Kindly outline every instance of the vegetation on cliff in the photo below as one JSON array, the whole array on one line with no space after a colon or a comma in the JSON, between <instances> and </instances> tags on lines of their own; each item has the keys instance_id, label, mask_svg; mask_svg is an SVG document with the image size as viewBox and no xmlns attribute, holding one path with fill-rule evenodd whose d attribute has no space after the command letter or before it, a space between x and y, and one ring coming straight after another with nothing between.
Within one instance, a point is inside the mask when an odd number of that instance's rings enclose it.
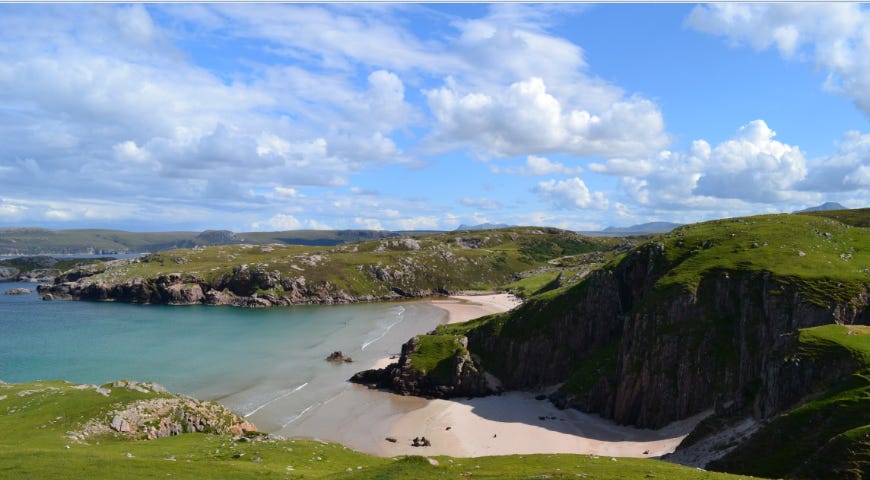
<instances>
[{"instance_id":1,"label":"vegetation on cliff","mask_svg":"<svg viewBox=\"0 0 870 480\"><path fill-rule=\"evenodd\" d=\"M0 385L0 477L7 479L114 479L118 478L245 479L279 478L336 479L388 479L486 478L515 479L540 478L591 478L604 480L625 478L726 479L738 477L701 471L656 460L601 457L582 455L519 455L466 459L411 457L379 458L352 451L340 445L310 440L284 440L253 433L241 437L231 433L185 433L146 440L114 430L100 435L83 437L78 434L90 423L109 424L118 411L126 411L138 403L174 399L198 405L202 402L152 390L150 385L122 382L96 387L53 381ZM225 424L232 425L234 421L228 413Z\"/></svg>"},{"instance_id":2,"label":"vegetation on cliff","mask_svg":"<svg viewBox=\"0 0 870 480\"><path fill-rule=\"evenodd\" d=\"M65 271L91 264L114 260L112 257L94 258L56 258L48 256L26 256L0 260L0 281L52 281L58 275Z\"/></svg>"}]
</instances>

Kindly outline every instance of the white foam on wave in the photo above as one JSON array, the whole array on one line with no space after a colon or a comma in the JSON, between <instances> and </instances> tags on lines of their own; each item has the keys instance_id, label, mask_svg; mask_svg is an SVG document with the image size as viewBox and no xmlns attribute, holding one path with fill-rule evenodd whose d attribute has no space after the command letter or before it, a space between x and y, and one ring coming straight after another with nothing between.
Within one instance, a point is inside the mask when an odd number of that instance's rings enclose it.
<instances>
[{"instance_id":1,"label":"white foam on wave","mask_svg":"<svg viewBox=\"0 0 870 480\"><path fill-rule=\"evenodd\" d=\"M369 346L385 337L392 328L402 322L404 318L401 313L396 315L400 318L392 323L388 325L382 333L374 339L364 342L361 347L361 350L365 350ZM402 309L402 313L405 311Z\"/></svg>"},{"instance_id":2,"label":"white foam on wave","mask_svg":"<svg viewBox=\"0 0 870 480\"><path fill-rule=\"evenodd\" d=\"M326 405L330 403L337 398L343 394L340 392L325 400L317 402L305 408L298 414L290 418L287 422L282 424L282 429L287 427L290 424L294 422L303 416L312 409L318 407Z\"/></svg>"},{"instance_id":3,"label":"white foam on wave","mask_svg":"<svg viewBox=\"0 0 870 480\"><path fill-rule=\"evenodd\" d=\"M288 392L278 396L259 406L250 412L244 415L244 418L247 418L256 413L256 412L278 400L288 397L288 396L301 390L306 387L310 383L306 382L305 383L296 387Z\"/></svg>"},{"instance_id":4,"label":"white foam on wave","mask_svg":"<svg viewBox=\"0 0 870 480\"><path fill-rule=\"evenodd\" d=\"M301 417L310 410L316 406L316 404L314 404L309 406L304 409L298 414L282 425L281 428L285 428L291 423L292 423Z\"/></svg>"}]
</instances>

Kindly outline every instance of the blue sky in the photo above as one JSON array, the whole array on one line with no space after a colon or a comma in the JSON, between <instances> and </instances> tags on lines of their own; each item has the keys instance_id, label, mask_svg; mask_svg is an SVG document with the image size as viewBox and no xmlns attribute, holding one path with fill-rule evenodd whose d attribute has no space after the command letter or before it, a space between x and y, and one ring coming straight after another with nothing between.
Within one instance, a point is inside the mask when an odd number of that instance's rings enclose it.
<instances>
[{"instance_id":1,"label":"blue sky","mask_svg":"<svg viewBox=\"0 0 870 480\"><path fill-rule=\"evenodd\" d=\"M285 4L204 3L198 4L0 4L0 226L92 227L135 230L228 229L237 231L321 228L442 229L487 222L589 230L654 221L691 222L719 217L790 211L832 200L853 208L870 206L870 7L860 4Z\"/></svg>"}]
</instances>

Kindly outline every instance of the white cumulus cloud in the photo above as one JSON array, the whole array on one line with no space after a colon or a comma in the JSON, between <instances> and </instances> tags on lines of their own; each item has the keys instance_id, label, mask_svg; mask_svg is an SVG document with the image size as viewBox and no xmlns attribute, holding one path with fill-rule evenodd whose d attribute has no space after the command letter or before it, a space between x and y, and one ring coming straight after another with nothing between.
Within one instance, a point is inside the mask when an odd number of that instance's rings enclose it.
<instances>
[{"instance_id":1,"label":"white cumulus cloud","mask_svg":"<svg viewBox=\"0 0 870 480\"><path fill-rule=\"evenodd\" d=\"M677 153L665 151L643 162L643 169L632 166L623 169L622 185L629 197L640 205L670 209L709 208L723 208L727 205L737 208L745 207L747 202L775 204L791 201L811 199L812 195L801 191L800 185L808 174L807 159L798 147L775 140L776 133L762 120L755 120L739 128L732 138L713 146L704 140L695 140L687 151Z\"/></svg>"},{"instance_id":2,"label":"white cumulus cloud","mask_svg":"<svg viewBox=\"0 0 870 480\"><path fill-rule=\"evenodd\" d=\"M724 36L735 45L747 44L758 50L774 47L786 58L811 61L820 69L828 72L825 88L851 98L865 114L870 115L870 12L865 4L857 3L808 2L803 3L719 3L695 7L685 23L700 31Z\"/></svg>"},{"instance_id":3,"label":"white cumulus cloud","mask_svg":"<svg viewBox=\"0 0 870 480\"><path fill-rule=\"evenodd\" d=\"M449 81L445 86L425 92L431 110L437 120L432 138L445 145L466 146L481 153L499 156L511 156L547 152L569 153L580 156L641 156L662 148L668 144L669 140L664 130L664 122L658 107L649 100L634 97L615 100L601 109L591 110L581 104L573 104L558 98L550 92L543 78L533 77L503 87L495 87L485 91L468 91Z\"/></svg>"},{"instance_id":4,"label":"white cumulus cloud","mask_svg":"<svg viewBox=\"0 0 870 480\"><path fill-rule=\"evenodd\" d=\"M534 191L541 199L550 203L554 208L570 210L592 208L605 208L608 202L601 192L591 192L583 181L577 177L559 181L553 180L539 182Z\"/></svg>"}]
</instances>

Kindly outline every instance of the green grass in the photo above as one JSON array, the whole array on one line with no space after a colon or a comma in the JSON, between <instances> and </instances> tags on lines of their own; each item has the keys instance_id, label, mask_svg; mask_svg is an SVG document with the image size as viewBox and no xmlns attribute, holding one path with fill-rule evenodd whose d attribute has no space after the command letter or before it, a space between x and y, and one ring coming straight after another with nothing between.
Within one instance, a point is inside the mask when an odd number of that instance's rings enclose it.
<instances>
[{"instance_id":1,"label":"green grass","mask_svg":"<svg viewBox=\"0 0 870 480\"><path fill-rule=\"evenodd\" d=\"M680 227L656 240L664 246L665 262L657 267L657 273L661 276L655 285L657 291L667 296L680 292L695 292L702 278L711 273L734 271L769 272L778 282L797 285L806 301L823 306L833 301L850 301L870 282L870 230L850 226L829 218L809 215L792 215L784 214L719 220ZM870 209L864 213L870 217Z\"/></svg>"},{"instance_id":2,"label":"green grass","mask_svg":"<svg viewBox=\"0 0 870 480\"><path fill-rule=\"evenodd\" d=\"M445 334L441 335L423 335L415 337L417 344L417 350L409 356L413 370L426 374L430 374L445 383L450 381L453 375L454 358L466 355L468 350L460 343L461 337L457 335Z\"/></svg>"},{"instance_id":3,"label":"green grass","mask_svg":"<svg viewBox=\"0 0 870 480\"><path fill-rule=\"evenodd\" d=\"M733 479L737 476L702 471L656 460L601 457L585 455L518 455L472 458L433 457L434 463L420 456L387 458L375 457L356 452L337 444L310 440L280 440L265 438L245 443L234 442L228 435L190 434L152 440L131 440L109 436L80 443L66 439L66 431L76 429L90 418L101 418L109 410L126 403L155 395L114 388L109 398L99 395L92 389L78 390L70 383L53 381L21 384L0 384L0 468L0 479L144 479L163 478L186 479L443 479L480 478L489 479L582 478L604 480L630 478L695 479Z\"/></svg>"},{"instance_id":4,"label":"green grass","mask_svg":"<svg viewBox=\"0 0 870 480\"><path fill-rule=\"evenodd\" d=\"M527 298L546 291L551 290L560 286L559 282L563 274L563 270L550 270L539 274L531 275L516 281L501 286L502 289L509 291L522 298Z\"/></svg>"},{"instance_id":5,"label":"green grass","mask_svg":"<svg viewBox=\"0 0 870 480\"><path fill-rule=\"evenodd\" d=\"M854 209L825 211L803 212L798 215L805 215L830 218L851 226L862 227L866 228L870 227L870 208L864 208L860 209Z\"/></svg>"}]
</instances>

